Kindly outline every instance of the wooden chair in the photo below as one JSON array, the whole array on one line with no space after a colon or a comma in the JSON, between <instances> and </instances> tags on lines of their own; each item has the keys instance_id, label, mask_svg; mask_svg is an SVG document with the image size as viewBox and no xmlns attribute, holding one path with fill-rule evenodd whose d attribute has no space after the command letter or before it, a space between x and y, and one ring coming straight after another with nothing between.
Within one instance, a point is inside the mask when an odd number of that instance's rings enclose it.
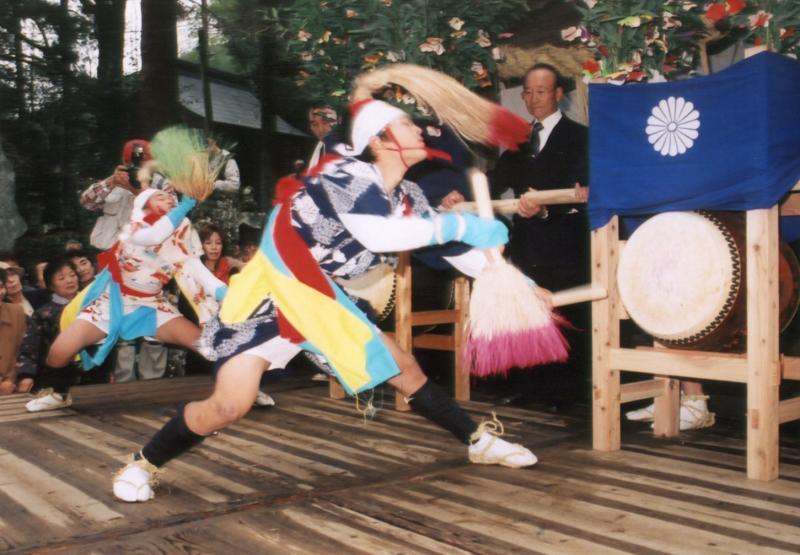
<instances>
[{"instance_id":1,"label":"wooden chair","mask_svg":"<svg viewBox=\"0 0 800 555\"><path fill-rule=\"evenodd\" d=\"M455 398L460 401L470 400L470 386L469 375L463 367L460 355L462 350L469 307L470 285L466 277L460 276L454 280L454 308L450 309L414 312L412 306L412 282L410 256L408 252L400 254L396 270L395 317L395 327L394 338L401 349L410 352L415 348L449 351L456 353L454 367ZM429 333L413 336L412 329L416 326L427 326L441 324L454 324L452 335L434 334ZM340 399L347 395L335 378L329 378L329 393L331 398ZM399 392L395 394L395 409L406 412L411 409Z\"/></svg>"}]
</instances>

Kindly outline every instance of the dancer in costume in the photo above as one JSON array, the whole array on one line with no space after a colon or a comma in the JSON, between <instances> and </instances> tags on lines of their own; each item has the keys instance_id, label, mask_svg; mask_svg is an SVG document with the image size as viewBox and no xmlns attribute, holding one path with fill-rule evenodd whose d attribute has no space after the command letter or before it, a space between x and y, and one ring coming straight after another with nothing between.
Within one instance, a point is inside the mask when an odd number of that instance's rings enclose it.
<instances>
[{"instance_id":1,"label":"dancer in costume","mask_svg":"<svg viewBox=\"0 0 800 555\"><path fill-rule=\"evenodd\" d=\"M477 425L457 403L426 378L413 356L400 350L392 340L383 335L358 306L335 282L340 278L356 278L380 263L393 262L395 252L458 240L481 249L506 243L507 230L499 221L467 215L439 214L431 209L418 185L402 179L407 169L428 156L420 131L402 110L368 96L377 87L366 86L366 92L357 86L354 98L365 96L354 115L351 135L354 156L368 149L375 162L370 163L351 157L322 159L317 174L280 183L278 203L269 217L258 253L233 280L218 319L211 321L202 334L218 359L217 386L209 399L185 405L114 478L113 494L126 502L147 501L153 497L152 478L158 468L202 441L205 437L237 421L250 410L263 371L281 367L303 349L324 357L348 393L354 394L387 381L405 396L413 410L444 428L468 446L468 457L474 463L499 464L515 468L533 465L538 459L525 447L505 441L490 431L499 425L493 421ZM487 262L483 252L472 250L446 259L469 275L477 275ZM511 128L511 137L493 136L509 145L527 133L527 124L502 111L498 113ZM439 73L412 67L413 80L428 90L443 77ZM459 87L458 94L472 95L450 78L447 87ZM475 105L462 113L477 113ZM394 72L391 79L404 77ZM490 110L501 110L488 103Z\"/></svg>"},{"instance_id":2,"label":"dancer in costume","mask_svg":"<svg viewBox=\"0 0 800 555\"><path fill-rule=\"evenodd\" d=\"M86 371L102 363L118 338L129 340L139 337L154 337L161 341L192 349L200 334L200 328L181 315L163 294L162 287L174 276L198 315L202 325L215 314L227 288L200 261L201 247L195 242L187 214L197 202L186 196L177 205L173 195L156 189L144 189L135 199L130 223L121 231L119 241L109 250L98 257L103 270L65 309L61 319L62 330L49 351L46 364L52 368L64 368L79 352ZM26 406L29 411L55 409L71 405L71 397L67 391L53 392L55 402ZM86 348L97 343L102 343L93 355Z\"/></svg>"}]
</instances>

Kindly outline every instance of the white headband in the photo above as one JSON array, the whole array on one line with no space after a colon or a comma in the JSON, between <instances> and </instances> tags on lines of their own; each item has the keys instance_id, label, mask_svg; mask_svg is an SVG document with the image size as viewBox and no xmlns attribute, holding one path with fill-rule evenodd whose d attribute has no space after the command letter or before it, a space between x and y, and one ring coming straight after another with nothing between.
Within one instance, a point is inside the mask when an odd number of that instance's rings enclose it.
<instances>
[{"instance_id":1,"label":"white headband","mask_svg":"<svg viewBox=\"0 0 800 555\"><path fill-rule=\"evenodd\" d=\"M358 155L362 153L367 146L370 139L378 134L388 125L400 117L407 116L406 112L383 101L377 100L370 100L359 107L358 112L353 116L351 135L352 150L349 152L353 155Z\"/></svg>"}]
</instances>

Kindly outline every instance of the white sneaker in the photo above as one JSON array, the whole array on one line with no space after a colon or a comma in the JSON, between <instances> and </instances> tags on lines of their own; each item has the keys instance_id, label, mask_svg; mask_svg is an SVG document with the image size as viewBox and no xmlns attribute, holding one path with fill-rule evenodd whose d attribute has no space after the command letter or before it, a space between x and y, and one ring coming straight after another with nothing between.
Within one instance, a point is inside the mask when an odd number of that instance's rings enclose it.
<instances>
[{"instance_id":1,"label":"white sneaker","mask_svg":"<svg viewBox=\"0 0 800 555\"><path fill-rule=\"evenodd\" d=\"M37 412L41 411L54 410L71 406L72 402L71 394L67 393L65 397L62 394L54 392L52 388L40 390L34 399L26 403L25 407L28 412Z\"/></svg>"},{"instance_id":2,"label":"white sneaker","mask_svg":"<svg viewBox=\"0 0 800 555\"><path fill-rule=\"evenodd\" d=\"M469 460L476 464L496 464L511 468L518 468L530 466L536 463L538 459L530 450L519 444L514 444L499 438L504 432L502 424L492 412L493 420L482 422L470 438L473 442L468 449Z\"/></svg>"},{"instance_id":3,"label":"white sneaker","mask_svg":"<svg viewBox=\"0 0 800 555\"><path fill-rule=\"evenodd\" d=\"M329 381L329 375L323 372L319 372L314 374L311 378L312 381L325 382Z\"/></svg>"},{"instance_id":4,"label":"white sneaker","mask_svg":"<svg viewBox=\"0 0 800 555\"><path fill-rule=\"evenodd\" d=\"M153 487L155 486L155 476L158 470L155 466L150 463L146 459L142 458L138 460L134 460L128 464L115 475L113 479L113 494L119 499L126 502L146 502L154 497Z\"/></svg>"},{"instance_id":5,"label":"white sneaker","mask_svg":"<svg viewBox=\"0 0 800 555\"><path fill-rule=\"evenodd\" d=\"M276 405L275 401L270 395L259 390L255 400L254 399L253 407L271 407Z\"/></svg>"},{"instance_id":6,"label":"white sneaker","mask_svg":"<svg viewBox=\"0 0 800 555\"><path fill-rule=\"evenodd\" d=\"M625 414L626 419L630 421L645 422L654 422L654 414L655 408L653 402L647 406L639 409L628 411Z\"/></svg>"}]
</instances>

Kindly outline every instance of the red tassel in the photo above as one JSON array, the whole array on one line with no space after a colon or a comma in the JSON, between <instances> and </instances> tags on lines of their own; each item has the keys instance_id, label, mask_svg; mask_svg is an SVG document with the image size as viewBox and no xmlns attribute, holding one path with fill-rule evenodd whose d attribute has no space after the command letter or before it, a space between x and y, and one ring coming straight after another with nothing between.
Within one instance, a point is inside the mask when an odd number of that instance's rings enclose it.
<instances>
[{"instance_id":1,"label":"red tassel","mask_svg":"<svg viewBox=\"0 0 800 555\"><path fill-rule=\"evenodd\" d=\"M492 114L488 139L491 144L504 147L512 151L518 151L519 145L527 141L530 131L530 123L508 110L502 107L496 106Z\"/></svg>"}]
</instances>

